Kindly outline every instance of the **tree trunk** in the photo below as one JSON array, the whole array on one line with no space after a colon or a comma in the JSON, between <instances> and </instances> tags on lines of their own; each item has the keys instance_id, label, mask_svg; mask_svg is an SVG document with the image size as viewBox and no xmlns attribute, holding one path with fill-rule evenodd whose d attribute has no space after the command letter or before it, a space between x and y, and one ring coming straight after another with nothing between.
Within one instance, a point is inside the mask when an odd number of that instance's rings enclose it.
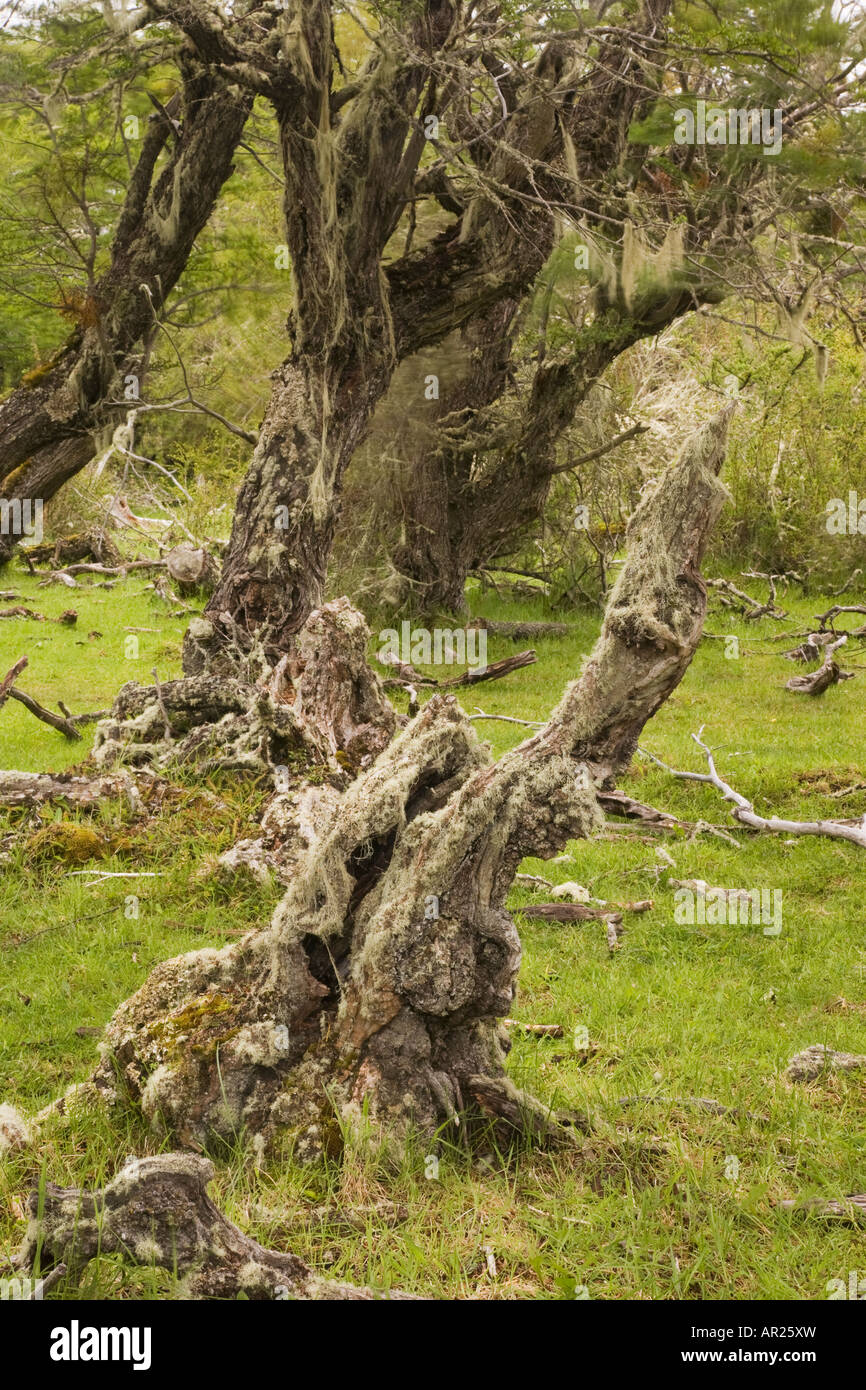
<instances>
[{"instance_id":1,"label":"tree trunk","mask_svg":"<svg viewBox=\"0 0 866 1390\"><path fill-rule=\"evenodd\" d=\"M404 506L407 517L407 541L394 558L395 567L411 579L414 591L425 611L461 613L465 608L465 583L470 574L497 558L510 554L542 515L559 463L557 446L585 398L606 367L633 344L656 333L700 302L701 294L693 291L655 295L626 315L621 306L599 311L590 326L580 332L568 356L539 362L516 424L500 415L503 399L516 374L507 325L490 350L484 342L497 316L503 321L508 304L478 323L478 343L463 381L443 405L439 431L430 448L414 461Z\"/></svg>"},{"instance_id":2,"label":"tree trunk","mask_svg":"<svg viewBox=\"0 0 866 1390\"><path fill-rule=\"evenodd\" d=\"M272 93L280 127L286 189L285 216L296 298L289 324L293 352L277 373L258 448L238 500L222 579L205 612L214 629L210 649L185 647L185 670L201 659L225 670L222 646L232 623L262 635L273 656L302 627L312 607L320 602L338 516L343 474L399 361L504 303L503 325L552 250L555 223L551 203L561 198L565 124L580 132L578 166L588 179L607 172L622 151L630 117L644 98L633 76L640 66L623 34L612 38L601 61L562 115L556 89L568 66L555 44L539 59L533 79L509 115L502 141L474 151L492 186L510 195L479 193L464 206L459 220L420 249L383 266L383 254L409 197L424 144L415 113L431 71L421 62L385 74L382 91L371 81L332 126L327 100L332 78L329 7L318 1L303 8L304 71L288 96ZM424 13L410 20L411 43L419 54L435 56L452 33L454 13L447 0L429 0ZM654 34L670 2L655 0L643 19ZM386 60L376 57L370 70L374 78ZM598 127L598 105L608 103L603 124Z\"/></svg>"},{"instance_id":3,"label":"tree trunk","mask_svg":"<svg viewBox=\"0 0 866 1390\"><path fill-rule=\"evenodd\" d=\"M730 408L691 439L679 461L640 505L630 525L628 560L611 596L600 638L581 678L570 685L546 727L494 764L453 697L436 695L367 770L341 792L322 797L303 817L305 846L292 881L269 926L220 951L205 950L163 963L117 1012L106 1030L103 1057L88 1092L138 1106L156 1133L184 1146L206 1146L246 1131L264 1145L287 1127L301 1157L339 1150L343 1124L361 1116L399 1133L410 1125L431 1132L448 1121L462 1133L491 1122L504 1143L523 1130L561 1140L567 1132L536 1102L516 1091L504 1072L507 1042L499 1020L511 1013L520 959L520 940L503 903L522 857L555 855L569 838L586 836L600 823L596 795L628 764L643 726L681 680L699 641L707 600L698 564L726 493L719 481Z\"/></svg>"},{"instance_id":4,"label":"tree trunk","mask_svg":"<svg viewBox=\"0 0 866 1390\"><path fill-rule=\"evenodd\" d=\"M163 111L150 118L113 240L110 265L82 302L78 325L48 365L35 371L0 404L0 499L45 502L93 457L92 431L100 423L102 407L120 375L138 370L135 348L148 333L184 269L196 238L208 221L222 186L233 170L233 157L252 103L252 95L207 72L187 44L179 57L185 85L178 126ZM21 536L0 535L0 563L9 558ZM157 161L170 140L174 147L158 175Z\"/></svg>"}]
</instances>

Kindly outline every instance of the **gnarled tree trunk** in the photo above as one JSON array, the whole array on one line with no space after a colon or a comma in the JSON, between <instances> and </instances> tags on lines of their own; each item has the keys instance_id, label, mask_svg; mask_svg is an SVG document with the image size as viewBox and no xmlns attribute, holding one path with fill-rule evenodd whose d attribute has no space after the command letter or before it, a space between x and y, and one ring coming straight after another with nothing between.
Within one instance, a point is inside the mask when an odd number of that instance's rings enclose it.
<instances>
[{"instance_id":1,"label":"gnarled tree trunk","mask_svg":"<svg viewBox=\"0 0 866 1390\"><path fill-rule=\"evenodd\" d=\"M554 477L569 465L560 463L556 447L601 373L623 352L646 336L655 334L700 302L705 293L696 290L648 294L628 312L624 306L604 305L600 286L596 291L597 311L590 326L578 333L569 353L546 357L538 363L516 422L497 416L516 371L508 333L514 306L504 305L465 331L472 355L464 378L443 404L439 432L414 464L403 504L407 537L394 557L395 568L410 579L416 599L427 612L461 612L465 607L465 585L470 573L511 552L543 512Z\"/></svg>"},{"instance_id":2,"label":"gnarled tree trunk","mask_svg":"<svg viewBox=\"0 0 866 1390\"><path fill-rule=\"evenodd\" d=\"M411 195L424 143L416 114L459 16L450 0L431 0L407 24L405 36L415 62L376 55L358 94L335 116L325 98L333 79L329 5L305 4L285 50L291 61L302 40L304 63L292 69L288 93L268 88L279 118L286 185L286 226L297 297L290 322L293 352L277 373L261 437L238 501L221 581L206 610L214 632L206 659L219 670L227 616L252 632L266 628L264 639L275 655L320 601L339 510L343 475L399 362L502 303L521 298L553 249L555 228L553 204L563 196L565 151L574 136L579 173L590 181L604 177L622 153L629 120L645 97L636 76L642 65L624 34L613 35L589 76L565 97L569 52L551 43L505 121L502 140L469 141L483 173L482 191L459 204L459 220L420 249L384 265L384 252ZM653 0L640 22L654 35L670 7L669 0ZM185 670L202 657L185 648Z\"/></svg>"},{"instance_id":3,"label":"gnarled tree trunk","mask_svg":"<svg viewBox=\"0 0 866 1390\"><path fill-rule=\"evenodd\" d=\"M586 837L598 822L596 790L609 785L631 758L641 729L682 678L699 640L707 599L698 564L726 492L719 481L730 409L692 438L679 461L640 506L629 528L629 557L609 601L601 635L584 674L569 687L545 728L495 763L452 697L435 696L353 783L322 798L303 817L304 846L292 881L269 926L222 950L201 951L161 964L110 1022L94 1086L117 1103L137 1103L154 1130L185 1146L203 1146L245 1131L264 1143L288 1127L303 1157L338 1147L342 1124L365 1110L374 1121L393 1130L493 1119L506 1140L522 1129L563 1136L539 1104L518 1093L505 1076L502 1018L512 1010L521 946L504 900L523 856L550 857L571 837Z\"/></svg>"}]
</instances>

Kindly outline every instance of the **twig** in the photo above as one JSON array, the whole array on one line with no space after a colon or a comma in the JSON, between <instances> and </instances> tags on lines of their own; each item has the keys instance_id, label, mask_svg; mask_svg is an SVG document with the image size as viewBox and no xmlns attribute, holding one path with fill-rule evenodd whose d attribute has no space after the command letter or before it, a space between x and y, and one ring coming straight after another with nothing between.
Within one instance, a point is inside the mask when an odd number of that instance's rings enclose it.
<instances>
[{"instance_id":1,"label":"twig","mask_svg":"<svg viewBox=\"0 0 866 1390\"><path fill-rule=\"evenodd\" d=\"M858 823L850 824L834 821L822 820L811 822L792 821L774 816L767 818L760 816L754 811L753 804L724 781L717 772L711 751L702 740L703 725L697 734L692 734L692 738L705 754L709 770L706 774L673 769L643 748L638 749L654 763L676 778L710 784L720 791L725 801L733 803L730 815L738 822L756 830L793 835L813 835L846 840L866 848L866 815Z\"/></svg>"},{"instance_id":2,"label":"twig","mask_svg":"<svg viewBox=\"0 0 866 1390\"><path fill-rule=\"evenodd\" d=\"M19 659L3 679L0 683L0 707L4 703L17 676L25 669L28 664L28 659L26 655Z\"/></svg>"}]
</instances>

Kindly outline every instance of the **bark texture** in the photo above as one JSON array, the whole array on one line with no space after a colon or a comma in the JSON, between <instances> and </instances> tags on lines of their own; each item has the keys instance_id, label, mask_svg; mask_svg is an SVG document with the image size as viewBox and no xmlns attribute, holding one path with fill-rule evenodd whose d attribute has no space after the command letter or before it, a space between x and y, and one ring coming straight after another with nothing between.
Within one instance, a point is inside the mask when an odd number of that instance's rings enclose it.
<instances>
[{"instance_id":1,"label":"bark texture","mask_svg":"<svg viewBox=\"0 0 866 1390\"><path fill-rule=\"evenodd\" d=\"M413 460L412 474L404 501L406 540L394 558L395 567L411 581L414 596L427 612L464 610L466 580L472 572L512 553L531 525L542 515L555 475L564 469L557 447L594 384L609 365L633 344L657 332L696 305L702 296L692 289L646 296L643 303L626 311L624 305L601 307L590 326L577 334L574 348L537 363L514 421L501 411L518 369L510 351L509 327L513 322L514 304L502 305L463 333L470 353L467 371L456 389L448 392L434 445Z\"/></svg>"},{"instance_id":2,"label":"bark texture","mask_svg":"<svg viewBox=\"0 0 866 1390\"><path fill-rule=\"evenodd\" d=\"M571 156L577 177L592 185L605 176L622 155L629 121L644 99L642 54L625 33L611 30L589 75L577 80L568 44L551 43L518 91L499 138L476 128L477 116L459 97L478 55L471 45L466 72L446 85L447 103L456 92L453 118L483 175L480 192L461 205L442 195L459 219L421 249L384 264L385 249L410 198L425 141L417 117L434 107L441 58L458 39L464 18L449 0L430 0L408 19L402 42L392 37L374 57L356 91L336 114L326 99L333 78L330 5L319 0L299 8L281 49L286 89L266 85L279 119L286 187L286 231L294 275L295 303L288 323L293 351L275 375L272 395L247 478L240 492L222 577L206 611L215 628L209 659L218 662L228 615L251 632L263 629L274 650L279 652L321 601L346 469L400 360L503 304L512 305L523 296L555 244L555 203L573 194ZM651 0L640 19L643 34L654 37L670 7L670 0Z\"/></svg>"}]
</instances>

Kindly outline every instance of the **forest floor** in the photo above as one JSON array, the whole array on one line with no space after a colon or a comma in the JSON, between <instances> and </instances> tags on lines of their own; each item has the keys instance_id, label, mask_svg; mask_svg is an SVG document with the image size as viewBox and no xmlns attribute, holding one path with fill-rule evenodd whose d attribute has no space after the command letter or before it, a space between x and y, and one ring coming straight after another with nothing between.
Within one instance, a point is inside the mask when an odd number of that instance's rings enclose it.
<instances>
[{"instance_id":1,"label":"forest floor","mask_svg":"<svg viewBox=\"0 0 866 1390\"><path fill-rule=\"evenodd\" d=\"M573 1154L529 1152L515 1158L443 1148L434 1178L425 1142L409 1143L399 1159L354 1136L342 1163L303 1168L285 1154L257 1166L243 1138L219 1160L212 1194L229 1217L265 1245L291 1250L331 1277L434 1297L644 1299L826 1299L830 1282L864 1266L862 1226L781 1208L782 1199L836 1198L866 1189L866 1073L835 1074L795 1087L782 1077L789 1058L812 1043L866 1054L866 851L831 839L755 836L732 826L714 789L677 780L639 756L622 785L633 796L689 820L731 827L740 847L716 836L620 825L591 842L571 843L560 860L521 866L556 883L576 880L599 899L653 899L652 910L625 916L620 948L611 953L602 923L547 924L521 916L520 907L551 896L520 883L511 896L525 949L515 1019L562 1026L562 1037L516 1036L509 1067L516 1081L551 1103L590 1112L597 1129ZM92 1070L101 1028L159 960L203 946L218 946L267 920L279 891L260 887L231 893L197 876L207 860L247 833L266 790L223 777L209 782L219 807L190 784L185 799L143 827L110 807L88 822L100 837L97 858L73 865L40 856L33 819L0 812L0 1099L32 1113ZM814 700L783 689L798 668L782 658L781 632L802 633L832 600L786 596L787 621L746 623L712 605L707 631L739 637L739 657L726 659L724 641L705 640L679 689L645 730L644 746L674 767L705 770L690 734L703 725L722 774L762 812L802 819L866 814L861 643L841 655L858 676ZM107 707L124 680L177 676L184 619L146 591L141 572L107 589L42 589L17 569L2 581L47 618L0 620L0 676L25 652L30 662L17 684L47 705L62 698L75 713ZM134 1116L120 1132L103 1117L51 1122L38 1152L21 1152L0 1163L0 1265L21 1242L25 1194L40 1179L89 1188L102 1186L130 1154L155 1150ZM587 613L574 616L571 636L521 644L490 638L488 661L535 644L538 664L463 693L466 710L542 720L591 647L599 621ZM679 925L670 877L783 893L782 931L768 936L761 925ZM0 767L60 771L87 756L90 730L74 745L9 701L0 712ZM104 1258L90 1264L80 1291L58 1287L50 1297L171 1297L171 1276ZM478 604L487 617L540 618L542 604L509 605L489 598ZM517 724L481 723L497 754L527 734ZM687 1103L689 1097L709 1097L737 1113L713 1114ZM151 876L92 880L78 868ZM396 1205L391 1223L368 1209L383 1198ZM50 621L70 606L79 612L74 628ZM127 637L138 637L138 659L125 656ZM623 1108L620 1097L650 1097Z\"/></svg>"}]
</instances>

